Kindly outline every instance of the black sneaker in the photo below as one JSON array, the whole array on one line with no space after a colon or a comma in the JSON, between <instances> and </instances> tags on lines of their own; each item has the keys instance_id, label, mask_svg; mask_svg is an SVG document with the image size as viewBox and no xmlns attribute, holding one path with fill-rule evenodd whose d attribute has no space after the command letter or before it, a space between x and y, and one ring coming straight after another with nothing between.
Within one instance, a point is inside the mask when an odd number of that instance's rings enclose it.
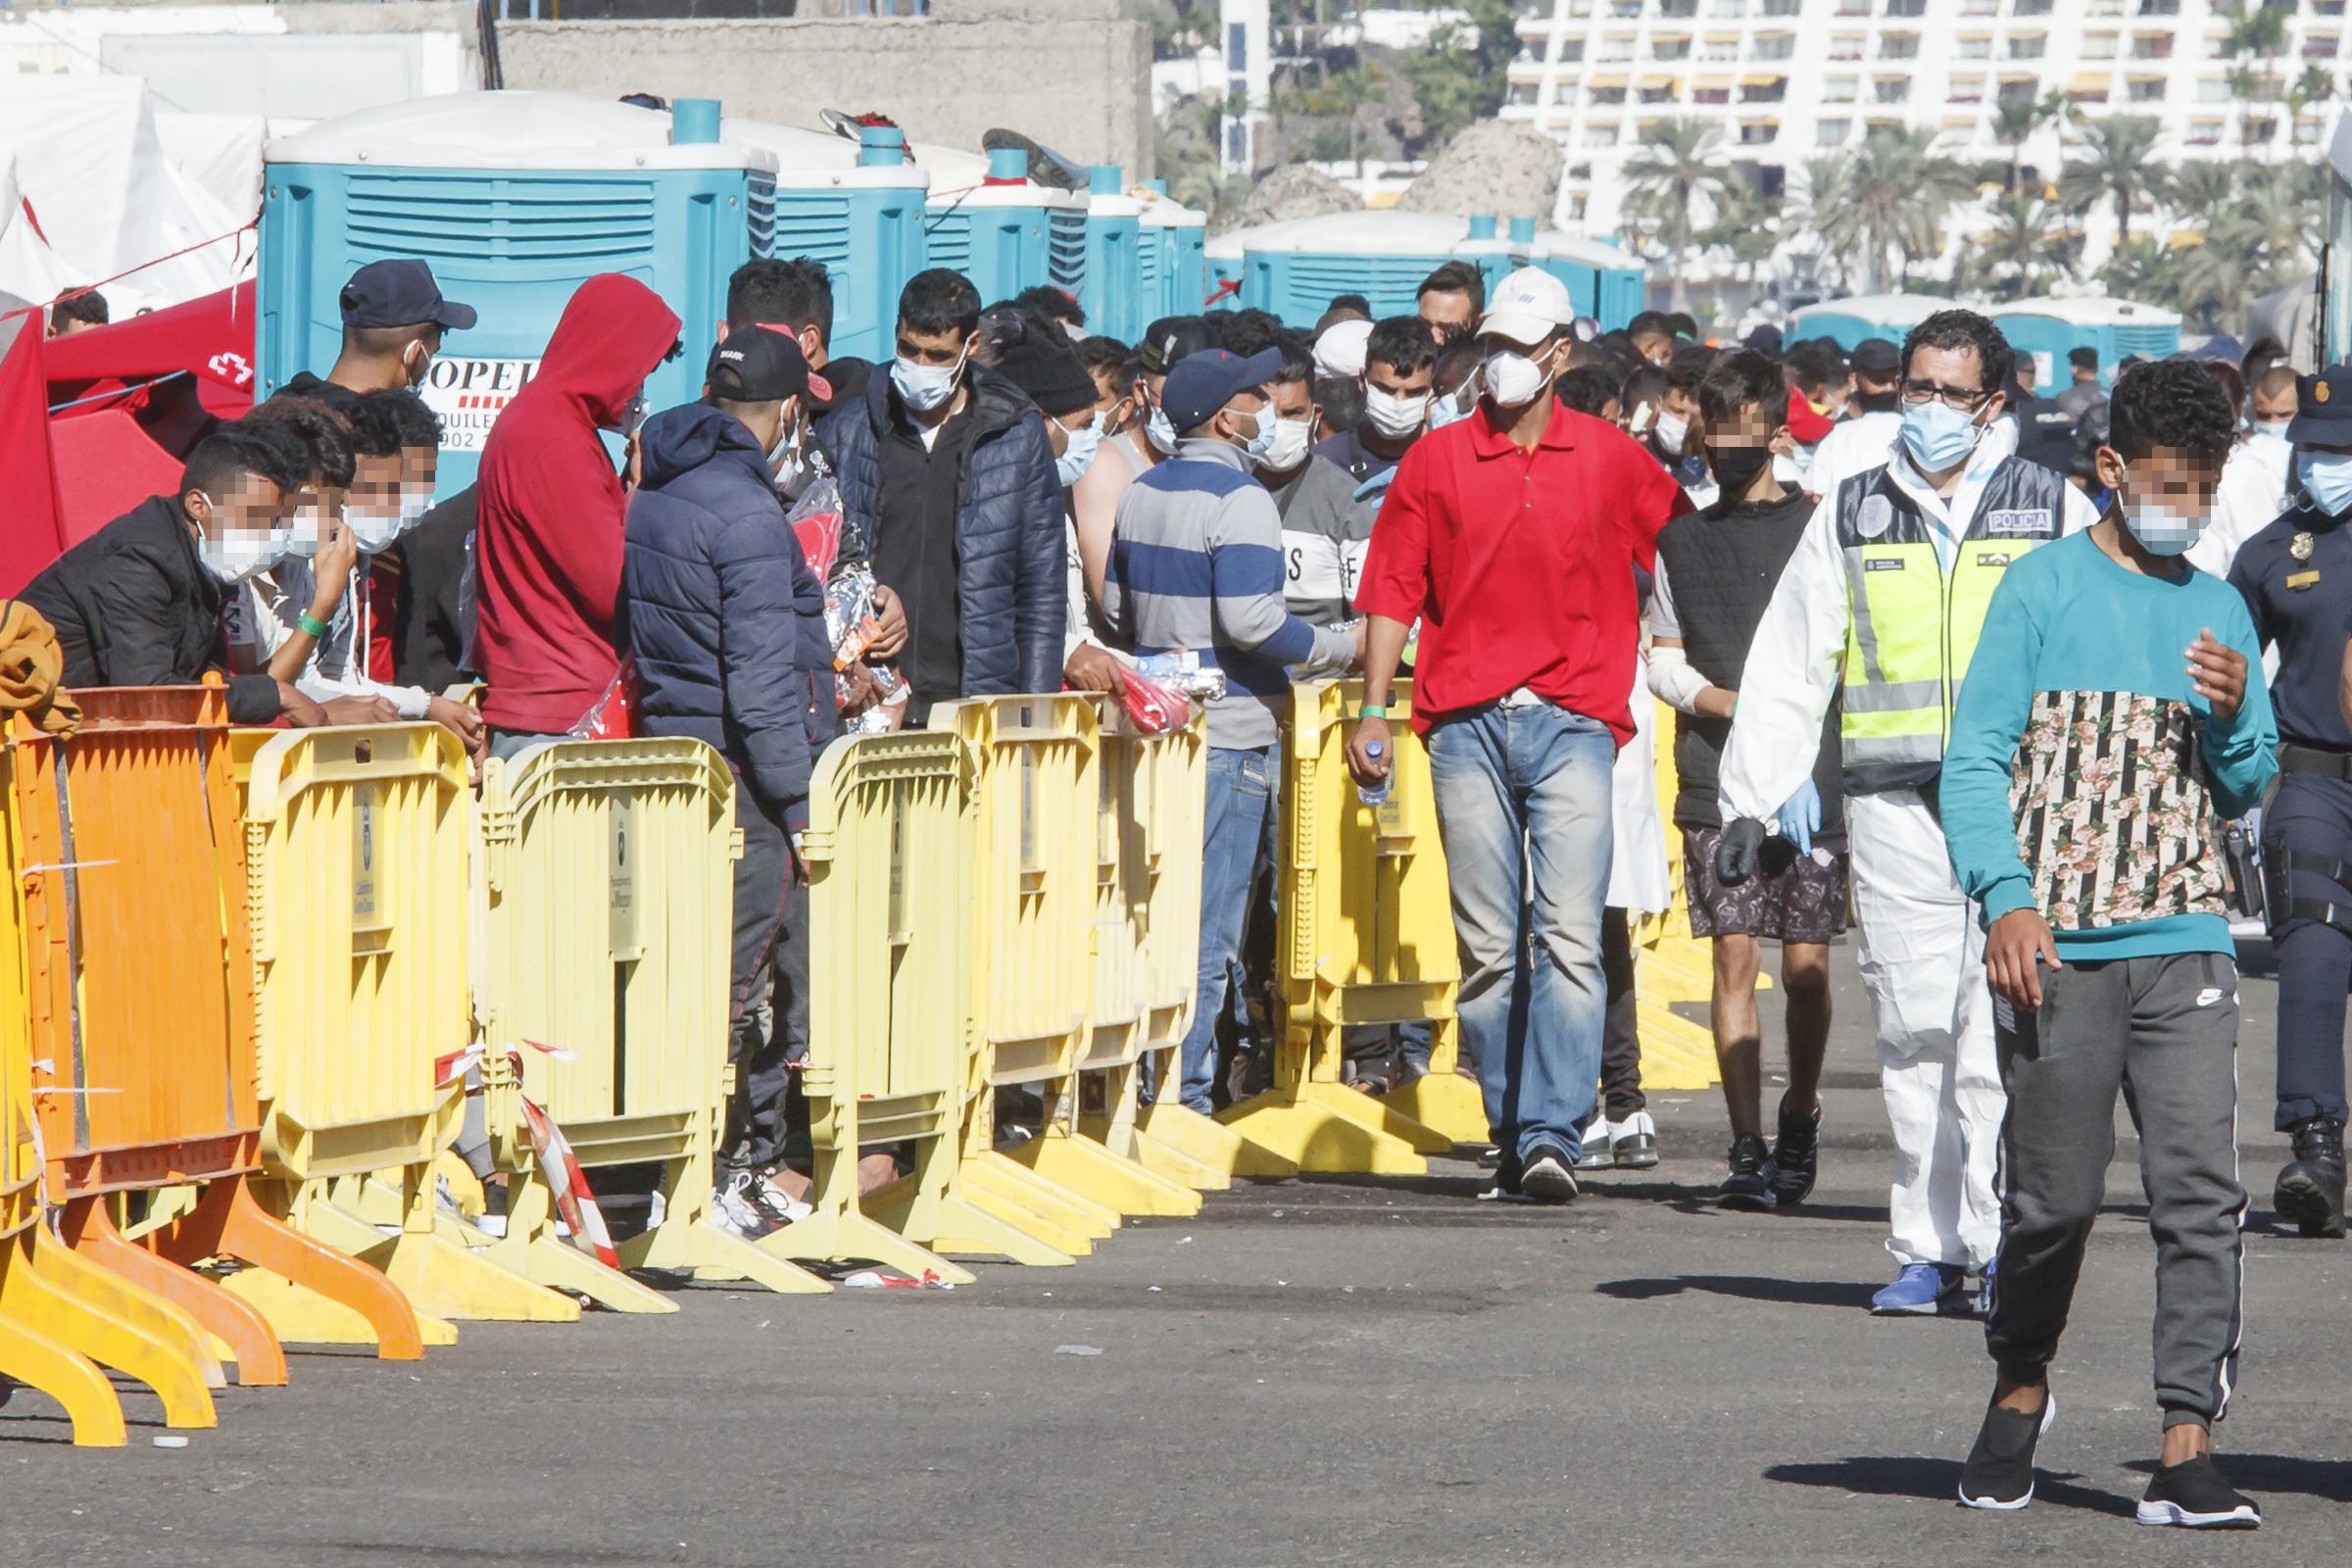
<instances>
[{"instance_id":1,"label":"black sneaker","mask_svg":"<svg viewBox=\"0 0 2352 1568\"><path fill-rule=\"evenodd\" d=\"M2332 1118L2319 1117L2297 1122L2292 1131L2294 1159L2278 1173L2274 1196L2275 1206L2282 1219L2294 1219L2303 1238L2342 1238L2346 1232L2344 1208L2346 1178L2342 1124Z\"/></svg>"},{"instance_id":2,"label":"black sneaker","mask_svg":"<svg viewBox=\"0 0 2352 1568\"><path fill-rule=\"evenodd\" d=\"M1540 1202L1564 1203L1575 1200L1580 1193L1573 1171L1573 1161L1563 1149L1548 1143L1540 1143L1520 1161L1519 1188L1523 1196Z\"/></svg>"},{"instance_id":3,"label":"black sneaker","mask_svg":"<svg viewBox=\"0 0 2352 1568\"><path fill-rule=\"evenodd\" d=\"M1479 1200L1486 1201L1518 1200L1522 1199L1520 1162L1513 1156L1503 1155L1498 1149L1493 1163L1494 1173L1491 1183L1478 1194Z\"/></svg>"},{"instance_id":4,"label":"black sneaker","mask_svg":"<svg viewBox=\"0 0 2352 1568\"><path fill-rule=\"evenodd\" d=\"M1785 1102L1778 1113L1778 1137L1771 1152L1771 1187L1778 1205L1792 1206L1801 1203L1812 1192L1817 1178L1821 1110L1818 1105L1806 1116L1792 1116Z\"/></svg>"},{"instance_id":5,"label":"black sneaker","mask_svg":"<svg viewBox=\"0 0 2352 1568\"><path fill-rule=\"evenodd\" d=\"M1745 1134L1735 1138L1728 1153L1729 1172L1719 1190L1717 1203L1720 1208L1746 1211L1771 1210L1776 1204L1771 1154L1761 1135Z\"/></svg>"},{"instance_id":6,"label":"black sneaker","mask_svg":"<svg viewBox=\"0 0 2352 1568\"><path fill-rule=\"evenodd\" d=\"M2252 1500L2229 1486L2219 1473L2209 1452L2179 1464L2158 1469L2136 1510L2137 1522L2143 1525L2254 1530L2262 1524L2260 1513Z\"/></svg>"},{"instance_id":7,"label":"black sneaker","mask_svg":"<svg viewBox=\"0 0 2352 1568\"><path fill-rule=\"evenodd\" d=\"M2006 1511L2022 1509L2031 1501L2034 1488L2033 1462L2037 1441L2054 1423L2056 1400L2045 1388L2043 1409L2033 1413L2017 1412L1990 1402L1977 1440L1966 1461L1958 1487L1958 1501L1971 1508Z\"/></svg>"}]
</instances>

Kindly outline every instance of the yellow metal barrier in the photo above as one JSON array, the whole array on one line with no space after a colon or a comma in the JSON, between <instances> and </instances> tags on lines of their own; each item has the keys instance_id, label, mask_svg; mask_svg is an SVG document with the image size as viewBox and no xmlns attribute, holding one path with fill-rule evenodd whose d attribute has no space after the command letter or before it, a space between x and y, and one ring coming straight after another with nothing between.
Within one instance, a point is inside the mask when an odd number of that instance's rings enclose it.
<instances>
[{"instance_id":1,"label":"yellow metal barrier","mask_svg":"<svg viewBox=\"0 0 2352 1568\"><path fill-rule=\"evenodd\" d=\"M813 773L804 854L810 877L810 1057L804 1077L814 1161L813 1213L764 1241L764 1249L810 1260L869 1259L919 1277L927 1271L956 1284L974 1277L938 1253L1001 1256L1031 1264L1069 1264L1071 1256L969 1199L959 1142L968 1107L989 1094L974 1049L979 880L978 780L972 748L954 734L912 732L840 739L822 755ZM857 1165L862 1145L906 1145L914 1174L866 1200L860 1198Z\"/></svg>"},{"instance_id":2,"label":"yellow metal barrier","mask_svg":"<svg viewBox=\"0 0 2352 1568\"><path fill-rule=\"evenodd\" d=\"M1309 1170L1414 1174L1427 1170L1424 1156L1487 1135L1477 1083L1456 1072L1458 956L1426 754L1409 726L1411 684L1398 681L1390 702L1396 741L1391 796L1378 809L1361 802L1344 760L1348 726L1362 698L1360 681L1308 683L1294 688L1293 721L1286 758L1278 957L1287 1019L1270 1091L1226 1109L1217 1119ZM1427 1019L1433 1027L1430 1071L1385 1101L1344 1085L1342 1030L1352 1025L1389 1025Z\"/></svg>"},{"instance_id":3,"label":"yellow metal barrier","mask_svg":"<svg viewBox=\"0 0 2352 1568\"><path fill-rule=\"evenodd\" d=\"M375 1266L397 1283L426 1319L428 1342L455 1337L442 1318L576 1321L579 1303L511 1273L438 1232L432 1167L457 1134L463 1103L456 1090L437 1086L437 1062L463 1053L468 1041L466 756L454 732L433 723L297 731L272 735L252 752L245 793L246 855L263 1135L271 1207L298 1228ZM282 1297L264 1309L306 1322L291 1338L345 1340L356 1334L348 1313ZM365 1217L367 1181L380 1171L394 1185L398 1233L387 1236ZM242 1292L269 1288L241 1273L229 1282Z\"/></svg>"},{"instance_id":4,"label":"yellow metal barrier","mask_svg":"<svg viewBox=\"0 0 2352 1568\"><path fill-rule=\"evenodd\" d=\"M815 1275L712 1225L713 1168L727 1099L733 863L742 851L734 820L735 783L721 755L694 739L555 742L483 766L477 894L484 916L474 1007L484 1052L485 1109L497 1166L511 1174L505 1234L485 1250L505 1266L543 1284L584 1294L616 1310L674 1312L675 1302L556 1236L554 1192L528 1139L519 1097L526 1094L552 1117L584 1169L661 1161L662 1221L615 1247L623 1268L663 1268L720 1280L749 1279L779 1291L822 1293L830 1288ZM515 1048L531 1041L562 1054Z\"/></svg>"},{"instance_id":5,"label":"yellow metal barrier","mask_svg":"<svg viewBox=\"0 0 2352 1568\"><path fill-rule=\"evenodd\" d=\"M1642 918L1634 931L1638 1023L1642 1049L1642 1075L1646 1089L1692 1090L1713 1087L1720 1079L1709 1027L1672 1012L1671 1003L1710 1003L1712 991L1712 957L1709 943L1690 934L1681 832L1670 819L1680 781L1672 758L1676 710L1660 701L1655 721L1655 778L1659 808L1668 819L1666 837L1671 906L1663 914ZM1770 989L1769 977L1758 974L1757 989Z\"/></svg>"}]
</instances>

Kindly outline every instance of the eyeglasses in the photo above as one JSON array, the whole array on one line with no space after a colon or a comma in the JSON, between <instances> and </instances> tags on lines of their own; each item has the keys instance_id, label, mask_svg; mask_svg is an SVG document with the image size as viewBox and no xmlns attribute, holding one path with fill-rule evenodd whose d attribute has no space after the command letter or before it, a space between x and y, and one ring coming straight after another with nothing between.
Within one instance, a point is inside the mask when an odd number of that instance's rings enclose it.
<instances>
[{"instance_id":1,"label":"eyeglasses","mask_svg":"<svg viewBox=\"0 0 2352 1568\"><path fill-rule=\"evenodd\" d=\"M1923 406L1937 399L1954 410L1966 413L1980 408L1992 394L1987 390L1951 388L1928 381L1905 380L1899 389L1902 401L1913 406Z\"/></svg>"}]
</instances>

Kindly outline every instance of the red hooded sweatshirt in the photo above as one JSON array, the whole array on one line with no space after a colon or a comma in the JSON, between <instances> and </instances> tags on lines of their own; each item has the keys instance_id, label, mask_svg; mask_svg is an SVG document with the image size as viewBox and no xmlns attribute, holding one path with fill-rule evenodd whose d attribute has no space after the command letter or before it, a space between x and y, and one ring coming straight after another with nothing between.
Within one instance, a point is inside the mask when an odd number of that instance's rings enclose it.
<instances>
[{"instance_id":1,"label":"red hooded sweatshirt","mask_svg":"<svg viewBox=\"0 0 2352 1568\"><path fill-rule=\"evenodd\" d=\"M476 657L489 685L482 710L491 727L557 734L573 726L603 696L617 670L615 607L623 573L625 494L597 430L619 427L627 405L680 335L681 321L645 283L610 272L590 277L573 293L548 344L538 372L500 416L486 442L478 479Z\"/></svg>"}]
</instances>

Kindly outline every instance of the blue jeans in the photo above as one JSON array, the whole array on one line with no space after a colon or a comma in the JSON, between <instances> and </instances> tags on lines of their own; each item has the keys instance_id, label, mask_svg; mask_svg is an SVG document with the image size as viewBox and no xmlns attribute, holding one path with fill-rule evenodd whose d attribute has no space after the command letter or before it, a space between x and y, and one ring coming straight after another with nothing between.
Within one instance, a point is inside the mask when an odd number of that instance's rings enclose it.
<instances>
[{"instance_id":1,"label":"blue jeans","mask_svg":"<svg viewBox=\"0 0 2352 1568\"><path fill-rule=\"evenodd\" d=\"M1514 708L1494 706L1439 720L1427 740L1438 820L1447 860L1463 976L1458 1004L1463 1043L1479 1073L1493 1134L1507 1156L1524 1159L1538 1143L1555 1144L1573 1159L1581 1151L1580 1128L1594 1107L1607 1004L1602 956L1603 905L1612 859L1611 773L1616 744L1605 724L1546 704Z\"/></svg>"},{"instance_id":2,"label":"blue jeans","mask_svg":"<svg viewBox=\"0 0 2352 1568\"><path fill-rule=\"evenodd\" d=\"M1265 843L1279 762L1278 746L1255 749L1211 748L1207 760L1197 1004L1182 1050L1181 1101L1189 1109L1209 1113L1216 1066L1216 1021L1227 993L1229 973L1240 953L1254 873Z\"/></svg>"}]
</instances>

